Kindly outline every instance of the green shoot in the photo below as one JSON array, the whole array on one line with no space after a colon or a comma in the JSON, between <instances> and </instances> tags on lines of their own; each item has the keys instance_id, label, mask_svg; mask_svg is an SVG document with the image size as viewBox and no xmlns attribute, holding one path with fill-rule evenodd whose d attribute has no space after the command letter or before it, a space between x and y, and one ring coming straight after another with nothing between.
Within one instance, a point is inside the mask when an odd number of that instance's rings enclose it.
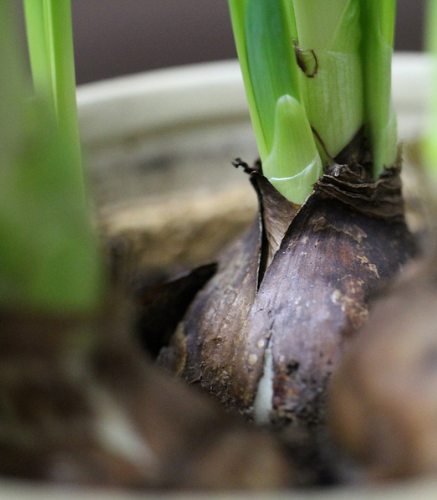
<instances>
[{"instance_id":1,"label":"green shoot","mask_svg":"<svg viewBox=\"0 0 437 500\"><path fill-rule=\"evenodd\" d=\"M83 185L78 183L77 164L77 153L71 140L61 130L53 115L51 104L41 94L30 100L31 90L25 77L24 58L19 49L18 31L12 9L12 0L0 2L0 90L2 115L0 122L0 149L2 153L0 172L0 304L2 308L31 310L60 313L81 313L93 310L100 300L101 276L98 253L83 195Z\"/></svg>"},{"instance_id":2,"label":"green shoot","mask_svg":"<svg viewBox=\"0 0 437 500\"><path fill-rule=\"evenodd\" d=\"M70 144L71 153L70 166L77 177L76 183L83 183L81 151L78 120L77 114L73 40L71 12L71 0L24 0L26 27L33 81L36 95L49 102L55 115L60 133Z\"/></svg>"},{"instance_id":3,"label":"green shoot","mask_svg":"<svg viewBox=\"0 0 437 500\"><path fill-rule=\"evenodd\" d=\"M266 152L270 153L272 148L274 138L275 110L278 99L285 95L289 95L300 101L300 92L297 83L297 67L293 60L292 48L289 43L284 43L285 40L290 40L292 36L285 23L284 14L280 2L275 0L268 2L257 0L249 0L246 12L246 30L245 34L247 46L247 55L249 71L252 76L252 82L256 104L261 120ZM275 64L276 56L285 63L279 65ZM264 23L260 23L260 19L265 19Z\"/></svg>"},{"instance_id":4,"label":"green shoot","mask_svg":"<svg viewBox=\"0 0 437 500\"><path fill-rule=\"evenodd\" d=\"M322 161L331 162L350 142L360 130L365 129L375 161L373 176L377 177L384 168L392 165L397 157L396 119L391 104L391 61L395 15L395 0L330 0L229 0L236 44L264 174L281 193L295 203L302 203L312 190L312 185L322 173Z\"/></svg>"},{"instance_id":5,"label":"green shoot","mask_svg":"<svg viewBox=\"0 0 437 500\"><path fill-rule=\"evenodd\" d=\"M229 5L236 47L241 69L243 76L246 94L253 127L260 152L262 158L266 156L267 152L267 147L265 142L263 128L261 122L260 116L257 110L255 97L250 76L247 52L245 29L245 17L247 5L250 0L229 0Z\"/></svg>"},{"instance_id":6,"label":"green shoot","mask_svg":"<svg viewBox=\"0 0 437 500\"><path fill-rule=\"evenodd\" d=\"M299 70L294 53L294 48L290 41L294 39L296 34L292 7L279 0L242 0L229 0L236 42L251 113L264 173L282 193L293 193L292 200L296 203L302 203L311 192L311 186L321 174L321 163L312 134L308 133L310 126L302 106L299 79ZM296 130L297 136L289 132ZM297 139L288 140L289 136Z\"/></svg>"},{"instance_id":7,"label":"green shoot","mask_svg":"<svg viewBox=\"0 0 437 500\"><path fill-rule=\"evenodd\" d=\"M391 98L391 63L393 48L395 16L396 12L396 0L362 0L363 51L366 113L366 120L367 134L371 145L374 167L374 175L378 176L384 168L390 166L396 161L397 151L397 121Z\"/></svg>"},{"instance_id":8,"label":"green shoot","mask_svg":"<svg viewBox=\"0 0 437 500\"><path fill-rule=\"evenodd\" d=\"M426 138L423 144L423 151L428 171L433 179L434 183L437 183L437 87L437 32L436 28L437 24L437 0L429 0L427 7L426 43L427 49L431 55L430 61L432 66L432 82L430 100L430 111L427 116L428 120L426 134Z\"/></svg>"}]
</instances>

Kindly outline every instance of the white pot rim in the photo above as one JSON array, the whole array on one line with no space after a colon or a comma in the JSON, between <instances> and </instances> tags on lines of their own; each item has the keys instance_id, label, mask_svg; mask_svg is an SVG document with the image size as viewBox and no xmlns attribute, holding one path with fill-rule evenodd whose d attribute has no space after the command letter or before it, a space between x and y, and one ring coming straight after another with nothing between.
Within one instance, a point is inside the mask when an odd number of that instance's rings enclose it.
<instances>
[{"instance_id":1,"label":"white pot rim","mask_svg":"<svg viewBox=\"0 0 437 500\"><path fill-rule=\"evenodd\" d=\"M81 130L85 143L109 140L114 137L128 136L140 130L144 133L194 122L229 119L229 117L249 119L248 109L238 60L226 60L164 69L119 77L80 86L77 93ZM411 133L405 131L402 121L403 116L414 116L417 122L425 114L431 68L430 57L426 54L418 52L400 52L394 54L392 72L394 106L400 117L400 137L405 140Z\"/></svg>"}]
</instances>

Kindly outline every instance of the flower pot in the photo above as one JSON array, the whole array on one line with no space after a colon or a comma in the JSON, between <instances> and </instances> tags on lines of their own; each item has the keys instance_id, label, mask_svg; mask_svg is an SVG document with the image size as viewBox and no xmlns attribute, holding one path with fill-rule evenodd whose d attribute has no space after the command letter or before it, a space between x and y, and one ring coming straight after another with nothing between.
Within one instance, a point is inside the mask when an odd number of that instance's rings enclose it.
<instances>
[{"instance_id":1,"label":"flower pot","mask_svg":"<svg viewBox=\"0 0 437 500\"><path fill-rule=\"evenodd\" d=\"M105 245L116 262L118 271L126 274L127 280L140 276L150 280L208 261L231 239L242 231L253 218L256 208L256 198L245 175L232 167L230 161L239 156L250 162L256 159L257 151L247 109L238 63L228 62L165 70L87 85L79 89L78 96L82 136L94 192L98 223ZM395 106L398 112L400 139L409 142L419 139L423 130L429 65L425 56L401 54L395 57L393 74ZM3 481L0 485L1 499L8 500L62 498L68 500L104 499L125 500L143 498L145 494L71 489ZM396 484L370 491L349 487L306 494L293 493L293 498L336 499L346 498L369 499L377 494L380 499L425 498L437 485L432 482L412 482L400 486ZM247 498L289 498L290 492L256 495ZM169 498L185 498L182 494Z\"/></svg>"}]
</instances>

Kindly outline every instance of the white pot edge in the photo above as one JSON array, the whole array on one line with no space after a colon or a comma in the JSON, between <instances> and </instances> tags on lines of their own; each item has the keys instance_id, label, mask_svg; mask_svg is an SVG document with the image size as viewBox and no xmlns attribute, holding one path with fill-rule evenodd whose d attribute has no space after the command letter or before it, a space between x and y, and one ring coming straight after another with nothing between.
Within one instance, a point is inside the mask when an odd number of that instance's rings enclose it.
<instances>
[{"instance_id":1,"label":"white pot edge","mask_svg":"<svg viewBox=\"0 0 437 500\"><path fill-rule=\"evenodd\" d=\"M78 88L77 96L82 136L85 144L109 140L116 136L128 136L140 130L144 133L190 122L200 122L204 120L225 120L232 116L248 120L248 111L238 60L230 60L177 67L125 76L109 80L84 85ZM429 93L429 77L431 73L430 59L427 54L415 52L394 54L392 73L394 104L399 116L400 138L406 139L419 133L427 106L427 97Z\"/></svg>"}]
</instances>

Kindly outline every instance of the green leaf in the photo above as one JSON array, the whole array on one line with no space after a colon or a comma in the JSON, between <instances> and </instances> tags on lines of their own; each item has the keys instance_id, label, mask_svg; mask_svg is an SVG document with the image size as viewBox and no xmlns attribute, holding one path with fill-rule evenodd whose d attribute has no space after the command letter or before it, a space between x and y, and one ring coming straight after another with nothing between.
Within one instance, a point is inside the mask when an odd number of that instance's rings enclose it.
<instances>
[{"instance_id":1,"label":"green leaf","mask_svg":"<svg viewBox=\"0 0 437 500\"><path fill-rule=\"evenodd\" d=\"M244 84L250 115L260 154L266 150L263 131L261 124L261 119L258 113L254 93L251 76L249 70L245 31L245 18L247 5L249 0L229 0L229 5L233 30L235 42Z\"/></svg>"},{"instance_id":2,"label":"green leaf","mask_svg":"<svg viewBox=\"0 0 437 500\"><path fill-rule=\"evenodd\" d=\"M100 261L88 211L83 194L83 184L77 182L76 163L76 158L72 143L61 134L50 104L40 98L31 98L30 86L25 77L23 58L17 37L18 30L11 6L12 2L8 0L0 3L0 71L3 76L0 80L0 104L2 111L0 119L0 149L2 153L0 169L0 303L2 308L31 309L65 313L90 311L99 303L102 283Z\"/></svg>"},{"instance_id":3,"label":"green leaf","mask_svg":"<svg viewBox=\"0 0 437 500\"><path fill-rule=\"evenodd\" d=\"M430 55L429 62L431 66L431 91L429 103L429 111L427 116L428 122L424 141L423 142L423 151L428 173L429 171L435 187L437 183L437 28L437 0L429 0L427 5L426 16L426 48Z\"/></svg>"},{"instance_id":4,"label":"green leaf","mask_svg":"<svg viewBox=\"0 0 437 500\"><path fill-rule=\"evenodd\" d=\"M292 42L295 35L292 5L290 1L272 0L268 2L264 0L229 0L231 16L236 44L246 90L247 99L261 159L264 160L270 153L273 143L276 103L280 97L288 94L300 100L300 94L297 69Z\"/></svg>"},{"instance_id":5,"label":"green leaf","mask_svg":"<svg viewBox=\"0 0 437 500\"><path fill-rule=\"evenodd\" d=\"M391 71L394 31L396 12L396 0L362 0L363 62L364 73L365 111L365 121L367 132L370 142L374 166L374 177L378 177L385 167L389 167L395 163L397 155L397 121L391 98Z\"/></svg>"},{"instance_id":6,"label":"green leaf","mask_svg":"<svg viewBox=\"0 0 437 500\"><path fill-rule=\"evenodd\" d=\"M289 11L284 9L283 1L277 0L249 0L246 13L246 39L248 55L248 65L253 88L256 105L262 127L265 145L265 150L261 157L262 161L270 153L273 146L276 104L282 96L289 95L298 100L301 99L298 76L298 70L292 43L294 34L290 32L290 27L285 16Z\"/></svg>"},{"instance_id":7,"label":"green leaf","mask_svg":"<svg viewBox=\"0 0 437 500\"><path fill-rule=\"evenodd\" d=\"M38 98L50 103L52 110L56 117L58 127L64 141L70 144L71 156L69 166L75 173L77 177L77 183L83 183L83 175L79 129L77 111L72 24L71 11L71 0L24 0L27 34L32 74L35 92Z\"/></svg>"},{"instance_id":8,"label":"green leaf","mask_svg":"<svg viewBox=\"0 0 437 500\"><path fill-rule=\"evenodd\" d=\"M321 173L321 162L315 145L310 126L300 103L301 95L298 66L294 47L297 37L293 5L292 0L241 0L230 0L231 17L250 110L263 168L264 175L274 184L281 193L296 203L301 203L312 190L312 185ZM308 164L317 158L316 164L310 168ZM302 154L303 137L306 153Z\"/></svg>"},{"instance_id":9,"label":"green leaf","mask_svg":"<svg viewBox=\"0 0 437 500\"><path fill-rule=\"evenodd\" d=\"M328 2L324 0L294 0L299 41L299 49L303 51L311 51L317 62L317 70L310 73L300 72L303 99L310 123L324 143L318 145L321 156L326 159L325 150L329 152L329 157L334 157L348 144L363 125L364 117L362 66L360 47L361 38L360 9L358 0L333 0Z\"/></svg>"}]
</instances>

